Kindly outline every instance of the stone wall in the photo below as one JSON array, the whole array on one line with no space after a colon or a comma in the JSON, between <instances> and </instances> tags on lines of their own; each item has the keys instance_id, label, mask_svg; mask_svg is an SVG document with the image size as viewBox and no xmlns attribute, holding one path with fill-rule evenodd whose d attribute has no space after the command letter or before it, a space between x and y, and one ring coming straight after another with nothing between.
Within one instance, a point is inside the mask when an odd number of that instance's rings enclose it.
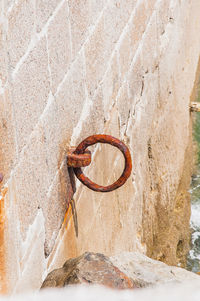
<instances>
[{"instance_id":1,"label":"stone wall","mask_svg":"<svg viewBox=\"0 0 200 301\"><path fill-rule=\"evenodd\" d=\"M0 215L0 250L1 292L7 292L38 288L47 272L63 263L67 258L81 254L85 250L113 255L123 251L138 251L171 264L182 264L188 247L190 206L187 191L190 179L190 119L189 106L200 50L199 23L200 5L199 0L136 0L85 0L81 1L63 0L2 0L0 6L0 170L4 175L4 180L1 184ZM87 136L101 133L109 134L121 139L130 147L133 161L133 174L124 186L114 192L103 194L89 190L77 181L77 190L74 197L78 213L79 235L76 239L70 208L68 204L71 188L66 162L66 153L70 145L76 145ZM84 170L94 181L105 185L117 178L123 167L123 160L118 152L111 147L99 145L93 149L93 164Z\"/></svg>"}]
</instances>

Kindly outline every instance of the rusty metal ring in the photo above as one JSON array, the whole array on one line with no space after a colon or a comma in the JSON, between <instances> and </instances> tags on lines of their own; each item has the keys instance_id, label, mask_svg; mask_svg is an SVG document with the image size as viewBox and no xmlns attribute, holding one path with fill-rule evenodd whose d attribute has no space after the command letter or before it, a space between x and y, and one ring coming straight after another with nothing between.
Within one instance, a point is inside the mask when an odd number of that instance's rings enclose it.
<instances>
[{"instance_id":1,"label":"rusty metal ring","mask_svg":"<svg viewBox=\"0 0 200 301\"><path fill-rule=\"evenodd\" d=\"M118 188L124 184L129 177L131 173L132 167L131 156L130 152L128 148L123 142L116 138L109 135L93 135L88 137L80 143L77 147L74 152L76 154L83 154L88 146L95 145L93 144L99 143L103 143L110 144L117 148L122 152L125 159L125 166L123 171L119 179L112 184L107 186L101 186L93 182L87 177L84 174L81 168L79 166L78 168L74 168L74 172L78 179L85 185L92 190L99 192L107 192L112 191Z\"/></svg>"}]
</instances>

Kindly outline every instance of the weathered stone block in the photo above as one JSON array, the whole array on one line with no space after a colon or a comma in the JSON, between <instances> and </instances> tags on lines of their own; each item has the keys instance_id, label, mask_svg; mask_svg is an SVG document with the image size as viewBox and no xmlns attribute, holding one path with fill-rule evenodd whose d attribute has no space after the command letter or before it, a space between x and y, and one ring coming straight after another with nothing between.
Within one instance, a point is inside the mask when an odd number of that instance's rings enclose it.
<instances>
[{"instance_id":1,"label":"weathered stone block","mask_svg":"<svg viewBox=\"0 0 200 301\"><path fill-rule=\"evenodd\" d=\"M190 124L189 101L194 81L200 46L198 37L200 4L195 1L140 1L119 0L105 1L35 1L35 25L33 25L32 6L31 1L2 1L1 22L0 92L3 96L0 114L1 127L0 132L0 167L6 175L1 185L7 182L8 190L5 207L9 222L6 235L3 239L8 246L8 286L13 288L19 279L18 288L22 289L23 283L30 288L32 279L30 269L37 280L32 282L37 286L41 279L43 270L42 264L38 267L39 262L47 263L42 252L45 240L45 254L50 255L47 267L61 264L69 257L78 256L87 250L112 254L125 250L138 250L156 258L173 264L182 263L179 247L181 241L183 247L182 258L187 251L189 232L189 198L185 187L189 186L190 135ZM65 158L68 147L74 145L89 135L96 133L104 133L119 137L130 147L133 161L133 173L125 185L115 192L102 195L89 190L77 182L77 191L75 195L79 226L79 237L76 237L70 211L66 213L69 181ZM92 180L105 185L114 181L120 174L123 168L123 159L107 145L94 147L93 162L85 171ZM37 236L37 228L32 227L38 212L42 212L43 222L41 238ZM31 254L29 246L25 252L23 247L26 243L31 247L35 237L39 243L39 257L35 256L38 243ZM8 61L7 44L11 50L10 65ZM32 30L36 32L29 48ZM22 36L17 41L16 36L22 32ZM17 47L15 54L11 44ZM3 249L1 257L7 256ZM15 17L17 28L13 26Z\"/></svg>"},{"instance_id":2,"label":"weathered stone block","mask_svg":"<svg viewBox=\"0 0 200 301\"><path fill-rule=\"evenodd\" d=\"M98 17L103 7L104 3L102 0L98 1L95 0L91 1L86 0L82 1L70 1L72 0L68 1L69 5L70 18L71 30L72 39L72 43L73 59L84 43L90 33L90 27L94 24L95 24Z\"/></svg>"},{"instance_id":3,"label":"weathered stone block","mask_svg":"<svg viewBox=\"0 0 200 301\"><path fill-rule=\"evenodd\" d=\"M103 0L91 0L93 1L89 1L90 7L89 11L91 20L91 24L95 24L100 14L104 8L106 6L107 2Z\"/></svg>"},{"instance_id":4,"label":"weathered stone block","mask_svg":"<svg viewBox=\"0 0 200 301\"><path fill-rule=\"evenodd\" d=\"M127 76L128 86L128 94L131 102L132 99L132 104L135 105L138 103L139 103L143 89L143 76L145 72L144 71L142 67L141 60L141 56L139 53L136 59L135 59L133 63L130 67L129 72Z\"/></svg>"},{"instance_id":5,"label":"weathered stone block","mask_svg":"<svg viewBox=\"0 0 200 301\"><path fill-rule=\"evenodd\" d=\"M71 44L69 28L69 15L67 5L68 4L64 2L64 3L60 8L58 12L55 16L53 20L50 24L48 28L48 47L49 61L49 65L51 72L52 92L55 93L58 85L62 80L64 76L67 72L71 61Z\"/></svg>"},{"instance_id":6,"label":"weathered stone block","mask_svg":"<svg viewBox=\"0 0 200 301\"><path fill-rule=\"evenodd\" d=\"M125 82L121 88L118 96L116 101L117 107L117 109L119 113L120 128L120 132L126 134L126 132L128 125L129 118L131 118L132 112L132 108L130 105L130 100L128 96L128 86L126 82Z\"/></svg>"},{"instance_id":7,"label":"weathered stone block","mask_svg":"<svg viewBox=\"0 0 200 301\"><path fill-rule=\"evenodd\" d=\"M12 9L13 6L15 2L15 0L8 0L4 2L4 6L5 12L7 12Z\"/></svg>"},{"instance_id":8,"label":"weathered stone block","mask_svg":"<svg viewBox=\"0 0 200 301\"><path fill-rule=\"evenodd\" d=\"M11 99L10 92L6 88L4 94L0 95L0 172L3 173L4 177L4 184L8 179L11 171L14 167L16 163L17 157L17 148L15 126L15 122L13 116L14 116L12 100Z\"/></svg>"},{"instance_id":9,"label":"weathered stone block","mask_svg":"<svg viewBox=\"0 0 200 301\"><path fill-rule=\"evenodd\" d=\"M77 143L78 143L87 137L94 134L100 134L103 132L104 128L104 122L105 124L104 115L105 113L103 105L103 99L102 90L100 86L99 88L94 96L93 100L92 100L87 113L85 113L85 117L82 121L80 126L81 128L80 132L77 138Z\"/></svg>"},{"instance_id":10,"label":"weathered stone block","mask_svg":"<svg viewBox=\"0 0 200 301\"><path fill-rule=\"evenodd\" d=\"M94 91L97 87L102 77L106 70L107 63L124 28L129 16L131 12L127 7L124 2L118 1L111 1L107 6L98 24L97 24L94 32L87 43L85 47L86 65L86 71L87 83L88 89L90 94L93 95Z\"/></svg>"},{"instance_id":11,"label":"weathered stone block","mask_svg":"<svg viewBox=\"0 0 200 301\"><path fill-rule=\"evenodd\" d=\"M131 21L130 19L129 25L121 42L119 46L119 60L121 75L123 79L129 68L132 60L139 46L139 45L143 43L143 35L145 31L147 28L148 23L152 15L155 1L149 1L152 3L148 6L147 3L143 1L140 2L135 9L134 15L133 16ZM152 44L156 44L156 38L154 43L150 43L150 41L148 38L148 45Z\"/></svg>"},{"instance_id":12,"label":"weathered stone block","mask_svg":"<svg viewBox=\"0 0 200 301\"><path fill-rule=\"evenodd\" d=\"M132 12L133 8L135 4L134 1L131 3L126 1L126 2L122 0L112 0L111 2L110 0L106 8L103 16L104 18L104 24L106 40L106 47L108 47L108 51L112 51L119 38L125 27Z\"/></svg>"},{"instance_id":13,"label":"weathered stone block","mask_svg":"<svg viewBox=\"0 0 200 301\"><path fill-rule=\"evenodd\" d=\"M8 76L8 56L7 51L6 38L4 26L1 23L0 25L0 92L1 90L1 89L5 84L7 80Z\"/></svg>"},{"instance_id":14,"label":"weathered stone block","mask_svg":"<svg viewBox=\"0 0 200 301\"><path fill-rule=\"evenodd\" d=\"M60 229L63 223L64 217L69 207L69 203L73 197L74 192L72 184L72 180L67 167L66 159L64 163L58 171L55 177L50 186L47 194L42 203L43 210L45 219L45 231L46 229L45 238L44 250L46 258L50 254L55 244L56 239Z\"/></svg>"},{"instance_id":15,"label":"weathered stone block","mask_svg":"<svg viewBox=\"0 0 200 301\"><path fill-rule=\"evenodd\" d=\"M16 185L16 191L15 195L18 206L18 212L20 223L21 231L23 239L26 237L27 230L29 225L32 224L36 214L38 210L45 202L47 192L50 185L48 174L48 167L46 159L46 149L44 141L44 133L42 128L38 127L34 132L28 144L24 149L20 159L19 163L13 173L13 175Z\"/></svg>"},{"instance_id":16,"label":"weathered stone block","mask_svg":"<svg viewBox=\"0 0 200 301\"><path fill-rule=\"evenodd\" d=\"M8 26L7 39L7 43L9 58L9 62L10 68L14 68L16 64L25 53L27 49L34 31L34 24L35 20L34 11L34 6L32 1L27 1L19 0L17 6L16 4L8 15Z\"/></svg>"},{"instance_id":17,"label":"weathered stone block","mask_svg":"<svg viewBox=\"0 0 200 301\"><path fill-rule=\"evenodd\" d=\"M46 112L42 121L43 126L45 130L46 144L49 146L47 155L50 169L52 176L54 176L56 172L57 168L59 168L63 160L70 143L71 137L76 126L81 116L84 104L86 100L85 89L85 80L84 75L85 73L83 59L81 54L74 63L70 71L65 78L60 88L55 97L52 101ZM52 123L54 125L52 128Z\"/></svg>"},{"instance_id":18,"label":"weathered stone block","mask_svg":"<svg viewBox=\"0 0 200 301\"><path fill-rule=\"evenodd\" d=\"M96 27L94 32L87 43L85 47L86 70L86 78L88 91L90 96L93 96L94 91L97 87L100 80L103 75L109 55L108 54L106 42L105 37L104 24L104 20L102 17Z\"/></svg>"},{"instance_id":19,"label":"weathered stone block","mask_svg":"<svg viewBox=\"0 0 200 301\"><path fill-rule=\"evenodd\" d=\"M48 20L53 14L57 6L60 2L59 0L50 0L46 1L40 0L36 0L36 28L37 32L41 31L41 30L44 26Z\"/></svg>"},{"instance_id":20,"label":"weathered stone block","mask_svg":"<svg viewBox=\"0 0 200 301\"><path fill-rule=\"evenodd\" d=\"M33 133L28 145L25 147L21 156L21 160L13 174L13 177L16 183L16 191L15 196L18 209L18 214L20 222L21 232L23 239L25 239L28 227L34 220L38 210L42 210L45 220L44 224L46 233L45 240L45 255L49 255L50 252L54 244L56 236L60 228L66 211L68 207L68 202L72 197L73 193L66 163L54 170L54 174L50 170L49 161L49 150L46 143L45 133L43 127L38 127ZM31 182L31 188L29 186Z\"/></svg>"},{"instance_id":21,"label":"weathered stone block","mask_svg":"<svg viewBox=\"0 0 200 301\"><path fill-rule=\"evenodd\" d=\"M104 112L105 120L109 120L109 117L110 111L112 107L116 100L118 92L122 83L122 81L118 59L117 52L113 57L109 67L108 68L106 72L102 82L103 100Z\"/></svg>"},{"instance_id":22,"label":"weathered stone block","mask_svg":"<svg viewBox=\"0 0 200 301\"><path fill-rule=\"evenodd\" d=\"M27 142L28 138L38 121L47 103L49 95L50 89L50 85L48 67L48 60L46 44L46 40L47 39L43 38L30 53L29 55L20 68L15 76L11 87L12 91L12 98L14 106L17 137L18 145L18 149L20 153L23 147Z\"/></svg>"}]
</instances>

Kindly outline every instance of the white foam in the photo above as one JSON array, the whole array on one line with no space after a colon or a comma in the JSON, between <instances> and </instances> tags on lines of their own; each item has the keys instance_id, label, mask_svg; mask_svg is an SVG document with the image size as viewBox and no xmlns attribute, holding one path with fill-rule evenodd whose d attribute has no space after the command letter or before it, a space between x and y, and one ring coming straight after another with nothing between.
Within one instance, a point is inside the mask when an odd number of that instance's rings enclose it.
<instances>
[{"instance_id":1,"label":"white foam","mask_svg":"<svg viewBox=\"0 0 200 301\"><path fill-rule=\"evenodd\" d=\"M197 254L193 248L191 251L190 249L189 255L190 259L195 260L200 260L200 254Z\"/></svg>"},{"instance_id":2,"label":"white foam","mask_svg":"<svg viewBox=\"0 0 200 301\"><path fill-rule=\"evenodd\" d=\"M166 285L158 286L151 288L128 290L113 290L100 286L87 286L83 285L69 286L63 289L49 289L45 290L35 293L31 293L26 295L22 295L14 296L10 298L0 297L0 300L21 301L29 300L30 301L52 301L56 300L63 301L69 300L74 301L103 301L101 300L108 301L112 300L119 301L147 301L151 300L158 301L162 300L163 301L196 301L200 299L200 288L199 281L194 281L187 283L182 284L176 283Z\"/></svg>"},{"instance_id":3,"label":"white foam","mask_svg":"<svg viewBox=\"0 0 200 301\"><path fill-rule=\"evenodd\" d=\"M195 203L197 204L193 204L191 208L191 220L190 220L192 228L196 230L200 230L200 203Z\"/></svg>"},{"instance_id":4,"label":"white foam","mask_svg":"<svg viewBox=\"0 0 200 301\"><path fill-rule=\"evenodd\" d=\"M193 245L198 238L199 240L200 234L200 232L198 231L197 231L193 233L192 236L192 243Z\"/></svg>"}]
</instances>

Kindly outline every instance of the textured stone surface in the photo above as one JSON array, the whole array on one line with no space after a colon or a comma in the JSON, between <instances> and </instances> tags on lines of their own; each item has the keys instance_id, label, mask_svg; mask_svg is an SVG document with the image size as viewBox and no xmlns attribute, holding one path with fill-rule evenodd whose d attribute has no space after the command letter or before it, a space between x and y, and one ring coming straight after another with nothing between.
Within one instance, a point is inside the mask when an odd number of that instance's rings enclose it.
<instances>
[{"instance_id":1,"label":"textured stone surface","mask_svg":"<svg viewBox=\"0 0 200 301\"><path fill-rule=\"evenodd\" d=\"M137 252L133 253L129 252L124 252L120 254L112 257L110 257L111 262L127 275L129 277L135 281L136 279L139 283L143 283L147 286L170 283L183 283L181 282L196 280L200 282L200 277L196 274L188 271L184 269L172 266L167 265L162 262L154 260L148 257L143 254Z\"/></svg>"},{"instance_id":2,"label":"textured stone surface","mask_svg":"<svg viewBox=\"0 0 200 301\"><path fill-rule=\"evenodd\" d=\"M11 12L9 13L8 18L8 24L7 43L9 58L9 63L11 68L14 68L16 64L20 59L26 52L34 31L34 5L32 1L26 1L20 0L13 8Z\"/></svg>"},{"instance_id":3,"label":"textured stone surface","mask_svg":"<svg viewBox=\"0 0 200 301\"><path fill-rule=\"evenodd\" d=\"M36 17L35 21L36 25L36 29L38 32L41 31L41 30L48 20L53 14L57 6L60 2L59 0L51 0L47 2L47 1L40 0L36 0Z\"/></svg>"},{"instance_id":4,"label":"textured stone surface","mask_svg":"<svg viewBox=\"0 0 200 301\"><path fill-rule=\"evenodd\" d=\"M193 273L177 267L167 265L159 261L154 260L138 252L124 252L118 255L109 258L100 253L89 253L87 252L79 257L67 260L62 268L54 270L48 274L42 285L42 288L55 287L63 287L72 284L82 284L86 283L95 284L102 284L109 287L118 288L137 287L137 288L154 286L162 284L181 283L192 281L200 281L199 275Z\"/></svg>"},{"instance_id":5,"label":"textured stone surface","mask_svg":"<svg viewBox=\"0 0 200 301\"><path fill-rule=\"evenodd\" d=\"M189 106L200 49L199 24L200 3L196 1L145 1L117 0L107 1L23 0L15 1L9 0L0 2L0 171L5 175L0 189L8 191L4 198L5 212L9 222L2 227L5 250L1 265L5 267L1 282L6 283L7 291L17 291L40 287L43 274L61 266L69 258L78 256L88 250L113 255L123 251L140 251L153 258L162 260L170 264L183 266L189 243L189 219L190 211L187 191L190 180L191 150L191 118ZM126 184L117 191L102 195L89 190L76 180L77 191L74 197L79 221L79 237L75 235L71 212L68 203L72 190L67 170L65 157L69 146L75 145L87 136L94 133L111 134L123 140L130 148L133 160L133 172ZM92 165L84 170L95 182L107 185L116 179L122 171L124 162L119 153L109 146L98 145L92 148L93 158Z\"/></svg>"},{"instance_id":6,"label":"textured stone surface","mask_svg":"<svg viewBox=\"0 0 200 301\"><path fill-rule=\"evenodd\" d=\"M52 21L48 28L48 40L49 62L49 66L51 74L52 87L52 91L54 94L59 84L68 70L71 59L71 45L69 25L69 16L67 4L65 1L64 3L60 8L54 19Z\"/></svg>"},{"instance_id":7,"label":"textured stone surface","mask_svg":"<svg viewBox=\"0 0 200 301\"><path fill-rule=\"evenodd\" d=\"M46 278L43 283L41 288L54 287L63 287L72 284L95 284L104 285L111 288L120 289L128 289L136 287L132 281L128 277L112 264L108 258L102 254L98 253L89 253L87 252L77 258L70 259L66 261L62 268L52 271Z\"/></svg>"},{"instance_id":8,"label":"textured stone surface","mask_svg":"<svg viewBox=\"0 0 200 301\"><path fill-rule=\"evenodd\" d=\"M46 39L44 38L39 41L37 46L30 52L27 58L24 63L19 70L14 80L11 85L11 93L13 102L14 112L15 110L14 117L16 129L19 152L21 152L22 148L27 144L27 140L31 133L35 127L41 115L47 104L49 94L50 90L50 83L48 67L48 61Z\"/></svg>"},{"instance_id":9,"label":"textured stone surface","mask_svg":"<svg viewBox=\"0 0 200 301\"><path fill-rule=\"evenodd\" d=\"M81 0L76 1L70 0L68 2L69 7L70 19L71 28L72 42L72 51L73 59L77 54L77 53L88 37L90 33L90 27L94 25L95 24L104 5L104 1L102 0L97 1L95 0L91 1L89 0L79 1Z\"/></svg>"},{"instance_id":10,"label":"textured stone surface","mask_svg":"<svg viewBox=\"0 0 200 301\"><path fill-rule=\"evenodd\" d=\"M7 80L8 74L8 69L7 67L8 61L7 46L5 42L6 41L5 24L3 27L3 24L0 24L0 91L5 84Z\"/></svg>"},{"instance_id":11,"label":"textured stone surface","mask_svg":"<svg viewBox=\"0 0 200 301\"><path fill-rule=\"evenodd\" d=\"M0 95L0 172L2 172L4 176L4 183L6 182L9 177L9 175L15 164L17 159L17 146L16 139L15 124L13 120L12 119L13 113L12 98L9 91L6 89L4 94Z\"/></svg>"}]
</instances>

